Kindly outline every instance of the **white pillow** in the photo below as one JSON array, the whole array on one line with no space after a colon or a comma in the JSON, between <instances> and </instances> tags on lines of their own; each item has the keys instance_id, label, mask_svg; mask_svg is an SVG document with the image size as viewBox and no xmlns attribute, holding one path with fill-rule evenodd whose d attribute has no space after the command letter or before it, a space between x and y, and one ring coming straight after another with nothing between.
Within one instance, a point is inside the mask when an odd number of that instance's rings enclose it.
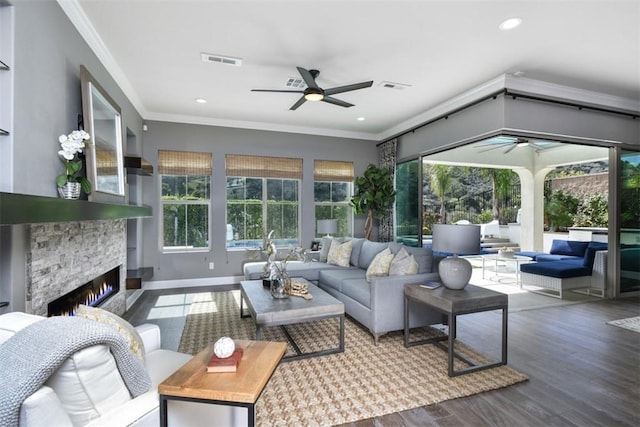
<instances>
[{"instance_id":1,"label":"white pillow","mask_svg":"<svg viewBox=\"0 0 640 427\"><path fill-rule=\"evenodd\" d=\"M145 350L143 341L139 334L129 322L112 313L102 309L83 305L79 305L76 311L76 316L85 318L96 321L100 323L108 325L125 338L131 351L144 363Z\"/></svg>"},{"instance_id":2,"label":"white pillow","mask_svg":"<svg viewBox=\"0 0 640 427\"><path fill-rule=\"evenodd\" d=\"M114 358L108 345L93 345L75 353L64 362L47 381L46 385L54 389L63 407L75 426L84 425L97 418L102 414L115 409L132 399L121 376Z\"/></svg>"},{"instance_id":3,"label":"white pillow","mask_svg":"<svg viewBox=\"0 0 640 427\"><path fill-rule=\"evenodd\" d=\"M327 263L343 267L349 267L350 258L352 250L352 242L351 240L341 243L334 239L331 244L327 258Z\"/></svg>"},{"instance_id":4,"label":"white pillow","mask_svg":"<svg viewBox=\"0 0 640 427\"><path fill-rule=\"evenodd\" d=\"M389 273L389 269L394 256L391 252L389 248L387 248L376 255L367 269L366 274L366 279L369 283L372 277L377 276L387 276Z\"/></svg>"},{"instance_id":5,"label":"white pillow","mask_svg":"<svg viewBox=\"0 0 640 427\"><path fill-rule=\"evenodd\" d=\"M418 269L418 265L413 256L408 253L403 246L395 256L390 266L389 271L389 275L413 275L417 274Z\"/></svg>"}]
</instances>

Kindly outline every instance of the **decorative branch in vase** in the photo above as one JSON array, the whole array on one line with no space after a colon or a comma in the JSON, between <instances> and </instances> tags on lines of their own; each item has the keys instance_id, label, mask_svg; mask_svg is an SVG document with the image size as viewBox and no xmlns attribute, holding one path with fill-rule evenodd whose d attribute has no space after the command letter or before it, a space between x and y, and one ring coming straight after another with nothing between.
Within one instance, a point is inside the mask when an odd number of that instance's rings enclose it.
<instances>
[{"instance_id":1,"label":"decorative branch in vase","mask_svg":"<svg viewBox=\"0 0 640 427\"><path fill-rule=\"evenodd\" d=\"M61 148L58 152L58 154L65 167L65 172L57 176L56 181L59 193L61 198L75 199L79 198L81 188L86 194L90 194L92 190L91 184L87 178L81 175L82 165L82 160L79 159L78 154L82 152L86 145L85 141L90 140L90 136L85 130L75 130L67 135L60 135L59 140Z\"/></svg>"}]
</instances>

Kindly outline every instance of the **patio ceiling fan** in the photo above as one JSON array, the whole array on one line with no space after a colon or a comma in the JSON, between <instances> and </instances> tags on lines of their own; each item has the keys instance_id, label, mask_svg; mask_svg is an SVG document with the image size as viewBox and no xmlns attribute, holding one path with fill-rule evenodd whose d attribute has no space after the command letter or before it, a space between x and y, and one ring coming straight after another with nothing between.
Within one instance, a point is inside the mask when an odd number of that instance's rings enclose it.
<instances>
[{"instance_id":1,"label":"patio ceiling fan","mask_svg":"<svg viewBox=\"0 0 640 427\"><path fill-rule=\"evenodd\" d=\"M507 148L502 154L506 154L519 147L529 147L533 149L537 152L541 151L547 148L537 143L524 138L519 137L512 140L506 140L498 142L490 142L482 145L478 145L478 148L489 147L479 151L481 153L507 147Z\"/></svg>"},{"instance_id":2,"label":"patio ceiling fan","mask_svg":"<svg viewBox=\"0 0 640 427\"><path fill-rule=\"evenodd\" d=\"M252 91L259 92L294 93L303 94L298 101L289 108L294 111L307 101L321 101L347 108L355 105L330 96L340 93L371 87L374 81L370 81L347 85L325 89L319 87L315 80L321 72L314 69L310 70L300 67L296 67L308 88L302 90L282 90L260 89L252 89Z\"/></svg>"}]
</instances>

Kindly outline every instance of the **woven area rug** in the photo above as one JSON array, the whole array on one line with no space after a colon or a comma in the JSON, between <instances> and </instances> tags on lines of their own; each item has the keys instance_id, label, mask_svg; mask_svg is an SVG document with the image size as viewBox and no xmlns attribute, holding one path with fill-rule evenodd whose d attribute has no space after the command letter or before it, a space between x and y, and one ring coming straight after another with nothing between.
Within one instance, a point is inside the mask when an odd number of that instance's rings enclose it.
<instances>
[{"instance_id":1,"label":"woven area rug","mask_svg":"<svg viewBox=\"0 0 640 427\"><path fill-rule=\"evenodd\" d=\"M607 324L638 332L640 333L640 316L633 317L617 320L607 322Z\"/></svg>"},{"instance_id":2,"label":"woven area rug","mask_svg":"<svg viewBox=\"0 0 640 427\"><path fill-rule=\"evenodd\" d=\"M280 364L256 404L256 417L258 426L289 426L293 425L320 426L340 424L383 415L508 386L526 380L526 376L506 366L499 367L452 378L447 375L447 353L433 345L426 345L404 348L402 332L397 332L383 336L378 345L374 345L372 335L348 317L345 322L345 352ZM239 318L240 291L199 293L194 296L181 339L179 351L194 355L223 335L236 339L254 339L255 327L252 318ZM330 319L287 327L304 352L336 347L338 342L338 319ZM263 340L286 341L280 328L263 328ZM455 350L480 361L487 359L457 341ZM412 340L440 332L430 328L412 333ZM286 354L293 354L291 347Z\"/></svg>"}]
</instances>

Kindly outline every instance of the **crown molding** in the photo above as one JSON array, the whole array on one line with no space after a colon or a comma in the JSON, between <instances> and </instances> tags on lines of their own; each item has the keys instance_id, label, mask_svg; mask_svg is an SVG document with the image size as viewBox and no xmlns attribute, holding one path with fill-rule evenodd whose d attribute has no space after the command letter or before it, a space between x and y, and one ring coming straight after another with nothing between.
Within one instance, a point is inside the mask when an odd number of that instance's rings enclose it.
<instances>
[{"instance_id":1,"label":"crown molding","mask_svg":"<svg viewBox=\"0 0 640 427\"><path fill-rule=\"evenodd\" d=\"M141 100L126 76L104 43L77 0L57 0L57 2L85 41L121 89L137 111L144 118L147 112Z\"/></svg>"},{"instance_id":2,"label":"crown molding","mask_svg":"<svg viewBox=\"0 0 640 427\"><path fill-rule=\"evenodd\" d=\"M505 88L515 91L547 98L552 100L569 101L595 107L606 108L623 112L632 113L640 113L640 99L636 100L611 95L552 83L509 75L505 75Z\"/></svg>"},{"instance_id":3,"label":"crown molding","mask_svg":"<svg viewBox=\"0 0 640 427\"><path fill-rule=\"evenodd\" d=\"M272 123L244 121L193 116L156 113L148 113L144 119L148 120L214 126L226 127L278 132L305 134L342 138L379 141L379 135L370 133L345 131L323 128L292 126Z\"/></svg>"},{"instance_id":4,"label":"crown molding","mask_svg":"<svg viewBox=\"0 0 640 427\"><path fill-rule=\"evenodd\" d=\"M378 134L380 140L382 141L403 133L410 129L417 127L437 118L448 114L455 110L463 107L497 92L504 89L506 82L505 75L501 75L497 77L461 93L456 96L421 113L385 131Z\"/></svg>"}]
</instances>

